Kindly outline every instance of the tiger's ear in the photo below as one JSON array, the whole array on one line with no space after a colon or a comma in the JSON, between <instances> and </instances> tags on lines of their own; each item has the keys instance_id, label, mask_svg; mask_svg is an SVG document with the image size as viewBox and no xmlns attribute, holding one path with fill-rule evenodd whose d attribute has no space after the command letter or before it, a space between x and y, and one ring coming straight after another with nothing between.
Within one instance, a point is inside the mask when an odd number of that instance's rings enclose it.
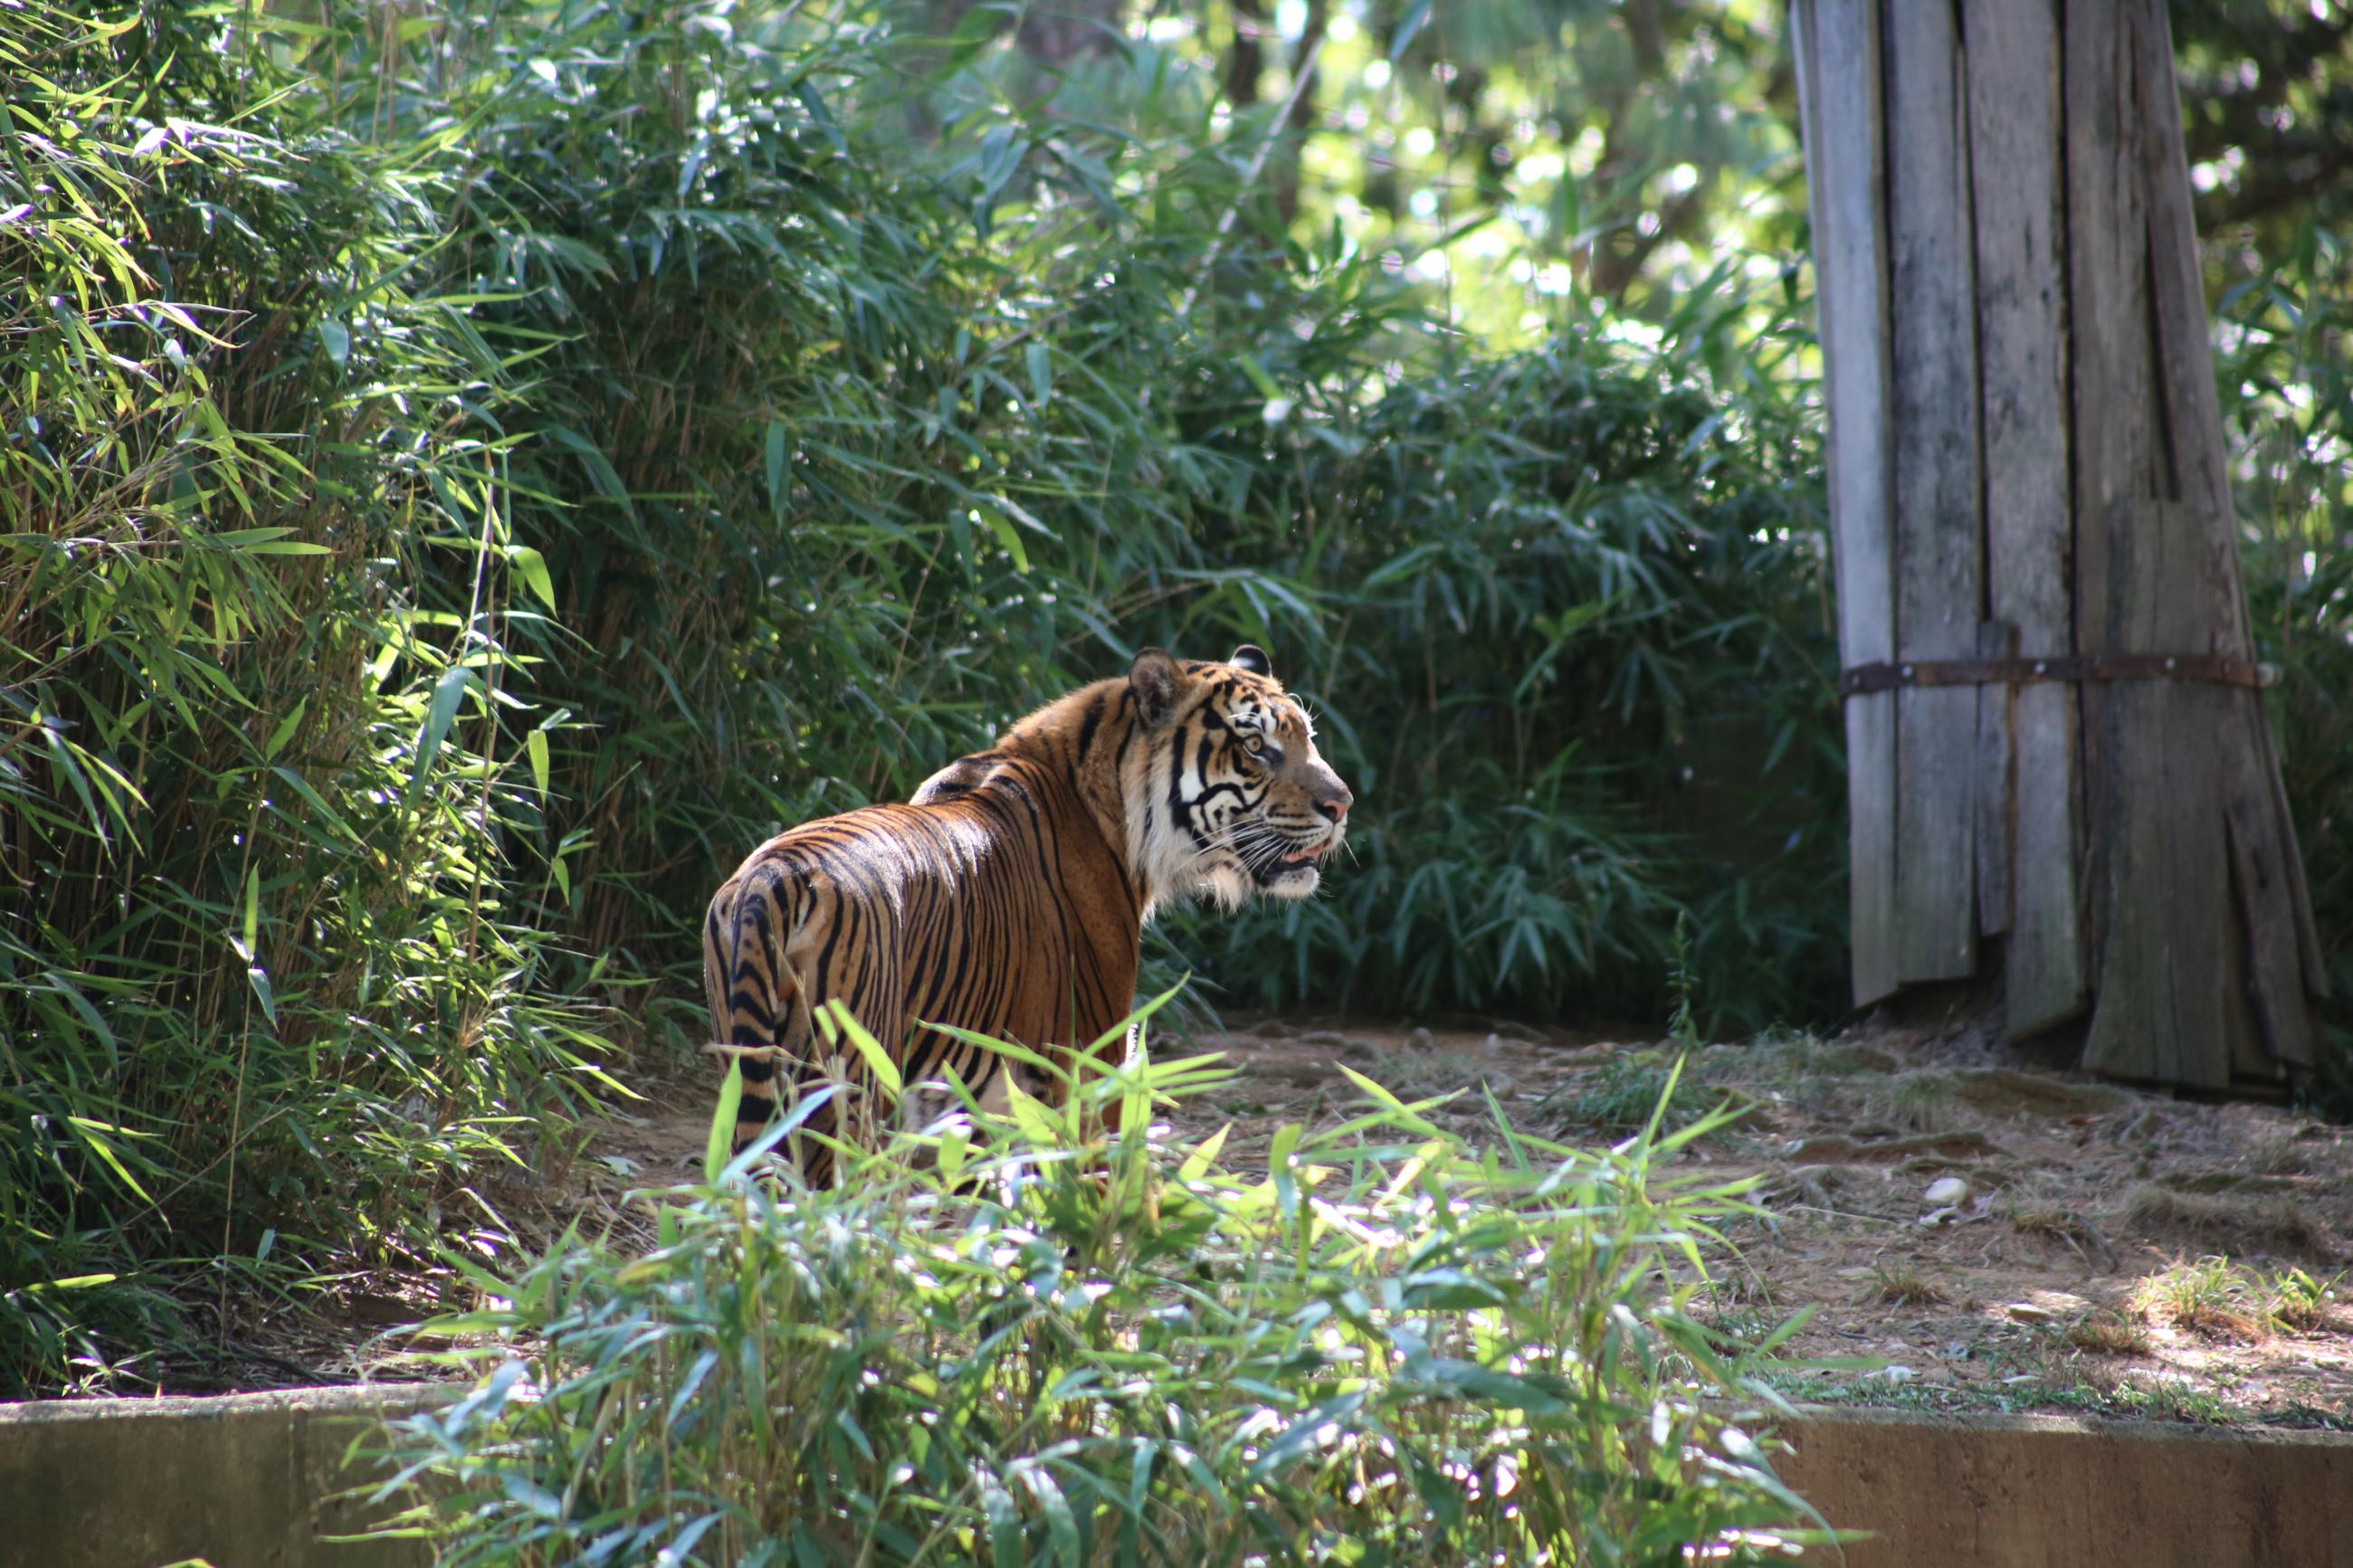
<instances>
[{"instance_id":1,"label":"tiger's ear","mask_svg":"<svg viewBox=\"0 0 2353 1568\"><path fill-rule=\"evenodd\" d=\"M1157 729L1174 715L1184 678L1176 660L1164 648L1147 647L1138 652L1129 672L1129 685L1137 703L1139 713L1146 729Z\"/></svg>"},{"instance_id":2,"label":"tiger's ear","mask_svg":"<svg viewBox=\"0 0 2353 1568\"><path fill-rule=\"evenodd\" d=\"M1235 650L1228 661L1230 665L1259 676L1271 678L1272 674L1270 658L1263 649L1253 644L1243 644Z\"/></svg>"}]
</instances>

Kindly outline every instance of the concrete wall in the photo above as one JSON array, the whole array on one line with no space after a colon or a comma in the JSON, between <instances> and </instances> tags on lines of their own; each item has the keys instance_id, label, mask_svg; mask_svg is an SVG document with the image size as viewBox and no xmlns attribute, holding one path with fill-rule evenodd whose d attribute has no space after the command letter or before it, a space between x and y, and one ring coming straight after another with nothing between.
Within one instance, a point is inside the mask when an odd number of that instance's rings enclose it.
<instances>
[{"instance_id":1,"label":"concrete wall","mask_svg":"<svg viewBox=\"0 0 2353 1568\"><path fill-rule=\"evenodd\" d=\"M79 1401L0 1405L0 1565L47 1568L157 1568L199 1558L217 1568L410 1568L429 1559L413 1542L334 1543L320 1538L363 1529L371 1521L366 1509L335 1495L370 1478L343 1466L353 1439L440 1394L440 1390L395 1387L309 1390L206 1398Z\"/></svg>"},{"instance_id":2,"label":"concrete wall","mask_svg":"<svg viewBox=\"0 0 2353 1568\"><path fill-rule=\"evenodd\" d=\"M1776 1468L1839 1528L1873 1530L1879 1537L1844 1549L1850 1568L2353 1568L2353 1436L2313 1432L2213 1428L2046 1416L1924 1417L1905 1413L1820 1410L1786 1433L1796 1447ZM1807 1561L1836 1563L1838 1552L1822 1548Z\"/></svg>"},{"instance_id":3,"label":"concrete wall","mask_svg":"<svg viewBox=\"0 0 2353 1568\"><path fill-rule=\"evenodd\" d=\"M1878 1539L1847 1547L1844 1562L1858 1568L2353 1568L2353 1436L2029 1417L1926 1418L1907 1414L1817 1410L1792 1427L1781 1473L1837 1526L1877 1531ZM427 1559L412 1542L332 1543L318 1539L363 1526L366 1511L333 1496L365 1479L341 1467L353 1435L440 1395L434 1389L327 1389L201 1399L0 1405L0 1568L157 1568L199 1557L220 1568L413 1568ZM1837 1563L1838 1553L1824 1548L1809 1561Z\"/></svg>"}]
</instances>

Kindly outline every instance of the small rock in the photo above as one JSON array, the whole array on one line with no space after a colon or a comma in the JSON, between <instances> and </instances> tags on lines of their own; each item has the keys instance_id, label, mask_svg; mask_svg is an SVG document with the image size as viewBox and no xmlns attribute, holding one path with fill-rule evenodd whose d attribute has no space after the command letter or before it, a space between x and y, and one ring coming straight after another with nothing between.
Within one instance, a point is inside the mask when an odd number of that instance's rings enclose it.
<instances>
[{"instance_id":1,"label":"small rock","mask_svg":"<svg viewBox=\"0 0 2353 1568\"><path fill-rule=\"evenodd\" d=\"M1931 1184L1923 1194L1924 1200L1931 1205L1943 1206L1956 1205L1966 1200L1970 1192L1969 1183L1958 1176L1946 1176Z\"/></svg>"},{"instance_id":2,"label":"small rock","mask_svg":"<svg viewBox=\"0 0 2353 1568\"><path fill-rule=\"evenodd\" d=\"M2019 1301L2008 1304L2005 1310L2013 1321L2024 1323L2046 1323L2054 1320L2055 1314L2050 1310L2031 1302Z\"/></svg>"}]
</instances>

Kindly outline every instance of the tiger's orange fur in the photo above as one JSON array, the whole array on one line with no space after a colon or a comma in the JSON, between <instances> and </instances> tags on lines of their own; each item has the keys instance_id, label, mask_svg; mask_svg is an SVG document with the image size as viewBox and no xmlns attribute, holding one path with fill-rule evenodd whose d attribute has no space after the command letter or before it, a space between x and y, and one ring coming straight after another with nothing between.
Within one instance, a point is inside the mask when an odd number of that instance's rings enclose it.
<instances>
[{"instance_id":1,"label":"tiger's orange fur","mask_svg":"<svg viewBox=\"0 0 2353 1568\"><path fill-rule=\"evenodd\" d=\"M735 1136L738 1150L757 1137L776 1110L780 1079L794 1092L830 1077L861 1087L866 1075L853 1056L837 1061L812 1022L814 1011L837 999L892 1053L907 1084L955 1075L986 1096L1006 1059L923 1026L941 1023L1050 1053L1085 1047L1115 1027L1132 1008L1142 931L1156 903L1206 889L1231 906L1255 892L1304 898L1319 884L1318 864L1340 846L1352 794L1315 751L1309 718L1273 678L1263 652L1245 645L1227 663L1179 662L1159 649L1145 650L1125 677L1095 682L1023 719L987 751L951 763L904 804L879 805L792 828L756 849L712 899L705 928L705 984L720 1049L742 1059L744 1091ZM812 1181L828 1180L833 1163L820 1138L800 1140L800 1162ZM839 1096L808 1117L809 1131L834 1135L845 1125Z\"/></svg>"}]
</instances>

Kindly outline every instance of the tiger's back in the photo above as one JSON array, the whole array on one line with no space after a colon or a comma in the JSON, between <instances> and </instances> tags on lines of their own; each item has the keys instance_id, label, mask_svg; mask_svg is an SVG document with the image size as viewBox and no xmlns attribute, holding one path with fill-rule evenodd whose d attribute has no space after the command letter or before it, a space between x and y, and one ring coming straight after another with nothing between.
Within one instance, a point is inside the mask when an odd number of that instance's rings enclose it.
<instances>
[{"instance_id":1,"label":"tiger's back","mask_svg":"<svg viewBox=\"0 0 2353 1568\"><path fill-rule=\"evenodd\" d=\"M705 984L714 1018L742 1057L745 1093L738 1114L737 1146L752 1141L773 1114L779 1065L807 1084L823 1075L824 1041L815 1037L814 1009L836 999L894 1055L908 1082L954 1074L976 1092L987 1088L998 1063L976 1047L918 1025L935 1021L1037 1048L1087 1044L1116 1025L1129 1009L1139 955L1141 921L1117 866L1097 836L1057 833L1056 813L1006 809L1027 792L1006 787L932 804L878 805L794 828L762 846L713 898L705 930ZM838 1104L813 1113L810 1131L831 1135L842 1124ZM803 1149L803 1166L819 1179L828 1163L820 1146Z\"/></svg>"}]
</instances>

